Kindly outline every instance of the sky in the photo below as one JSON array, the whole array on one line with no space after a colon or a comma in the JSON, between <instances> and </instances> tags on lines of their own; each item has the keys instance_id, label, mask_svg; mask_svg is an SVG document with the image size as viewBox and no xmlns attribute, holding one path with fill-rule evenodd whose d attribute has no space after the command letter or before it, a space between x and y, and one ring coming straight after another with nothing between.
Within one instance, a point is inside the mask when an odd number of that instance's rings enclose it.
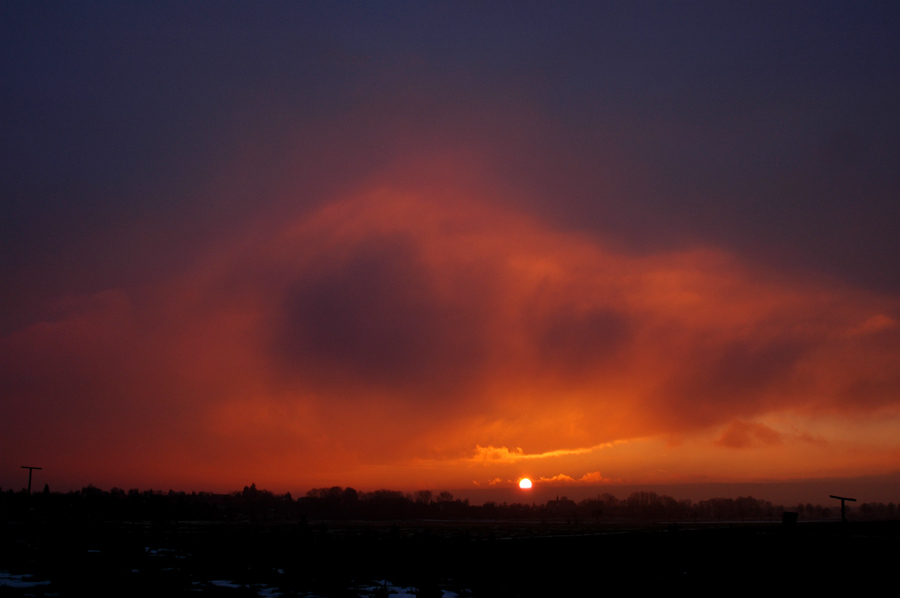
<instances>
[{"instance_id":1,"label":"sky","mask_svg":"<svg viewBox=\"0 0 900 598\"><path fill-rule=\"evenodd\" d=\"M65 491L85 486L230 491L251 483L279 492L340 485L368 489L510 489L525 475L539 487L610 489L632 485L779 482L863 477L900 480L900 17L894 2L726 2L467 3L10 2L0 5L0 489L24 487L24 465L41 466L34 483Z\"/></svg>"}]
</instances>

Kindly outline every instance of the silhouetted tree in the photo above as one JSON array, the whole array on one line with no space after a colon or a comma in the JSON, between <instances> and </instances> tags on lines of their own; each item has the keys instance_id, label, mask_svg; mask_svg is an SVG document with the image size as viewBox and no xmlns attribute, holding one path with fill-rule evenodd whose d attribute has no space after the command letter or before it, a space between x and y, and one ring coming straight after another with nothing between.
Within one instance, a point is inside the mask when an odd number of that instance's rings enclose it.
<instances>
[{"instance_id":1,"label":"silhouetted tree","mask_svg":"<svg viewBox=\"0 0 900 598\"><path fill-rule=\"evenodd\" d=\"M453 494L445 489L439 493L435 500L437 502L441 503L445 503L453 501Z\"/></svg>"}]
</instances>

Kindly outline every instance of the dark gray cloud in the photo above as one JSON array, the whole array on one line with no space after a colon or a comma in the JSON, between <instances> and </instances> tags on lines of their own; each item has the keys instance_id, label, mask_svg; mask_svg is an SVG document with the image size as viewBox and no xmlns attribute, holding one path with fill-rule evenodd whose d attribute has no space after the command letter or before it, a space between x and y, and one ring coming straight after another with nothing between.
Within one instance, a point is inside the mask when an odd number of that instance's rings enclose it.
<instances>
[{"instance_id":1,"label":"dark gray cloud","mask_svg":"<svg viewBox=\"0 0 900 598\"><path fill-rule=\"evenodd\" d=\"M607 369L616 356L621 354L628 345L635 327L629 315L609 308L593 308L583 313L576 311L570 306L558 308L543 318L525 324L533 331L541 363L550 370L555 369L572 378L591 374L595 376Z\"/></svg>"},{"instance_id":2,"label":"dark gray cloud","mask_svg":"<svg viewBox=\"0 0 900 598\"><path fill-rule=\"evenodd\" d=\"M659 405L673 420L680 420L691 426L717 422L734 414L753 414L765 409L777 409L789 406L797 397L788 398L786 393L791 387L791 378L795 373L795 366L810 350L812 341L795 339L786 335L772 340L720 338L708 345L700 341L696 346L672 353L670 357L678 374L666 381L660 390ZM785 401L781 406L769 394L773 389L784 396Z\"/></svg>"},{"instance_id":3,"label":"dark gray cloud","mask_svg":"<svg viewBox=\"0 0 900 598\"><path fill-rule=\"evenodd\" d=\"M462 304L440 296L431 271L418 259L419 248L413 239L398 235L390 238L372 238L352 247L347 256L329 256L324 263L317 263L290 286L285 295L282 315L277 324L275 347L286 369L301 383L336 387L361 385L369 389L413 394L423 400L453 396L459 398L462 389L472 385L480 376L486 357L484 318L476 288L466 290L470 300Z\"/></svg>"}]
</instances>

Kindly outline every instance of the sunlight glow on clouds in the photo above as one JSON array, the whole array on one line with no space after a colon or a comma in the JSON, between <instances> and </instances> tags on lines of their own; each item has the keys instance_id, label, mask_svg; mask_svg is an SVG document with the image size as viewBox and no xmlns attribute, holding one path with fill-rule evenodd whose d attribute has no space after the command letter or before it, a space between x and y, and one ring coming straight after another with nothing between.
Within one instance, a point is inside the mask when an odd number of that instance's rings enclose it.
<instances>
[{"instance_id":1,"label":"sunlight glow on clouds","mask_svg":"<svg viewBox=\"0 0 900 598\"><path fill-rule=\"evenodd\" d=\"M96 436L92 444L79 446L84 458L125 434L146 434L149 427L167 422L139 451L194 456L203 468L184 465L183 474L239 480L261 460L273 483L283 483L298 466L309 479L337 482L346 475L375 484L425 484L448 479L465 480L474 463L489 469L482 482L521 475L514 468L528 461L535 479L556 483L605 483L597 468L618 479L629 478L624 468L647 439L628 448L623 441L667 437L684 439L664 450L683 457L666 466L689 476L707 461L689 439L720 430L710 443L751 453L751 461L785 440L783 434L756 420L768 414L802 413L811 418L850 412L864 418L898 404L900 349L892 301L872 294L800 280L785 281L712 247L642 256L613 251L596 240L550 227L487 197L440 196L382 185L363 190L288 221L276 220L208 253L195 267L132 298L119 289L71 301L53 317L2 338L3 360L17 365L1 377L18 419L37 421L36 406L60 394L79 404L80 427ZM51 447L67 440L60 421L43 423ZM120 400L134 407L127 412L115 409ZM143 421L141 405L154 414Z\"/></svg>"},{"instance_id":2,"label":"sunlight glow on clouds","mask_svg":"<svg viewBox=\"0 0 900 598\"><path fill-rule=\"evenodd\" d=\"M600 448L604 445L600 445L596 447L579 449L550 451L538 454L525 454L523 450L519 447L512 451L505 447L485 447L477 446L475 454L470 460L474 462L479 462L487 465L498 462L503 463L513 463L524 460L544 459L568 455L576 455L589 453L596 449Z\"/></svg>"},{"instance_id":3,"label":"sunlight glow on clouds","mask_svg":"<svg viewBox=\"0 0 900 598\"><path fill-rule=\"evenodd\" d=\"M781 442L781 438L779 433L761 423L732 421L727 428L716 442L718 445L733 448L743 448L761 444L776 444Z\"/></svg>"},{"instance_id":4,"label":"sunlight glow on clouds","mask_svg":"<svg viewBox=\"0 0 900 598\"><path fill-rule=\"evenodd\" d=\"M602 477L599 471L596 471L585 474L577 479L564 474L559 474L549 477L540 477L539 482L543 484L559 485L580 484L600 484L609 483L611 480Z\"/></svg>"}]
</instances>

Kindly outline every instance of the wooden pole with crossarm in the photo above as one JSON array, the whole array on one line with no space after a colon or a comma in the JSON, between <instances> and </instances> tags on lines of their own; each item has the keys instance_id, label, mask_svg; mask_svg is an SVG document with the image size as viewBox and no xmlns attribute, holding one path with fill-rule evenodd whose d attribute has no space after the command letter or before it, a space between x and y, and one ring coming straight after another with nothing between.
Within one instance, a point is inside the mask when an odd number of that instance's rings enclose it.
<instances>
[{"instance_id":1,"label":"wooden pole with crossarm","mask_svg":"<svg viewBox=\"0 0 900 598\"><path fill-rule=\"evenodd\" d=\"M28 491L29 496L31 494L32 476L33 470L37 469L41 471L42 467L28 466L21 466L21 468L29 470Z\"/></svg>"},{"instance_id":2,"label":"wooden pole with crossarm","mask_svg":"<svg viewBox=\"0 0 900 598\"><path fill-rule=\"evenodd\" d=\"M841 502L841 513L842 523L846 523L847 521L845 513L845 501L851 501L856 502L856 499L854 498L843 497L834 495L830 495L830 498L839 499Z\"/></svg>"}]
</instances>

